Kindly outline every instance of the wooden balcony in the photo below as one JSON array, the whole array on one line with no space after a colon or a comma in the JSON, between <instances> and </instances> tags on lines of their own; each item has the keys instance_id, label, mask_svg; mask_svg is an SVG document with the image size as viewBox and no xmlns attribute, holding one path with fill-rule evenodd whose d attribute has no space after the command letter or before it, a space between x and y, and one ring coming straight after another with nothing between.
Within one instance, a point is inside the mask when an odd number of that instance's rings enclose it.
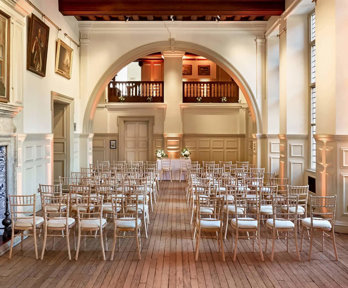
<instances>
[{"instance_id":1,"label":"wooden balcony","mask_svg":"<svg viewBox=\"0 0 348 288\"><path fill-rule=\"evenodd\" d=\"M212 81L208 82L194 82L183 82L183 103L239 103L239 88L237 84L233 81L219 82Z\"/></svg>"},{"instance_id":2,"label":"wooden balcony","mask_svg":"<svg viewBox=\"0 0 348 288\"><path fill-rule=\"evenodd\" d=\"M163 102L163 81L117 81L111 80L108 86L108 102Z\"/></svg>"}]
</instances>

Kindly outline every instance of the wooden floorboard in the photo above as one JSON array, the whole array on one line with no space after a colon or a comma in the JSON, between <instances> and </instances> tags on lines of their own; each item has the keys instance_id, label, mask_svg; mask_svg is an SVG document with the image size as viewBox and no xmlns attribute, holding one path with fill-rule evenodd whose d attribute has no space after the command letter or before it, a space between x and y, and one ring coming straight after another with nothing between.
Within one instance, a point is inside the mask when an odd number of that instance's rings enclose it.
<instances>
[{"instance_id":1,"label":"wooden floorboard","mask_svg":"<svg viewBox=\"0 0 348 288\"><path fill-rule=\"evenodd\" d=\"M52 249L52 238L48 242L48 248L43 261L34 259L33 238L24 239L22 252L19 246L15 247L13 259L8 261L8 253L0 257L0 287L94 287L183 287L285 287L301 288L306 287L348 287L348 235L338 234L336 238L340 261L335 261L331 241L326 239L324 252L321 251L321 242L318 236L314 241L312 259L308 261L309 244L307 239L304 240L301 256L302 260L297 262L294 243L290 241L289 252L286 251L286 243L282 240L276 240L274 263L270 261L270 242L265 257L265 262L261 262L256 242L254 252L251 240L240 240L238 244L237 262L233 262L231 234L224 243L226 262L222 262L216 239L201 239L199 261L195 262L194 253L195 243L192 239L192 231L190 223L190 217L185 195L185 184L177 182L165 182L160 185L160 191L157 203L151 215L148 239L142 238L142 260L137 259L135 239L121 239L113 261L103 261L100 249L100 240L91 238L81 242L81 250L78 261L68 259L65 239L57 239L55 249ZM110 258L112 243L112 225L108 225L108 250L105 255ZM265 234L262 233L262 244L265 248ZM41 248L42 240L38 242Z\"/></svg>"}]
</instances>

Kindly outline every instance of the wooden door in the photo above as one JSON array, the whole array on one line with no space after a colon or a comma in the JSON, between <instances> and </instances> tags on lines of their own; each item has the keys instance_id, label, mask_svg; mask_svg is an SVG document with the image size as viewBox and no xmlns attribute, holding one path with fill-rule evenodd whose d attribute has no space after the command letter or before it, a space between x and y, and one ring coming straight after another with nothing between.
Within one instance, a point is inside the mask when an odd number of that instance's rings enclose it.
<instances>
[{"instance_id":1,"label":"wooden door","mask_svg":"<svg viewBox=\"0 0 348 288\"><path fill-rule=\"evenodd\" d=\"M125 121L125 161L148 161L148 155L149 149L148 145L149 141L148 128L148 122L129 121Z\"/></svg>"},{"instance_id":2,"label":"wooden door","mask_svg":"<svg viewBox=\"0 0 348 288\"><path fill-rule=\"evenodd\" d=\"M53 129L54 139L54 182L57 183L59 182L59 176L63 176L67 177L68 171L67 167L68 163L68 128L67 105L58 103L54 103Z\"/></svg>"}]
</instances>

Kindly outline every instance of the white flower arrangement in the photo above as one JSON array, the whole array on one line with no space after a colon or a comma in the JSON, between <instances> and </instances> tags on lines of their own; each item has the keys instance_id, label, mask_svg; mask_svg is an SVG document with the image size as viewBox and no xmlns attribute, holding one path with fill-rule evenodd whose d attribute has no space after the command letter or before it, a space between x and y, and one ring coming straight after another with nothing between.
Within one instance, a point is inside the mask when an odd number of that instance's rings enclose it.
<instances>
[{"instance_id":1,"label":"white flower arrangement","mask_svg":"<svg viewBox=\"0 0 348 288\"><path fill-rule=\"evenodd\" d=\"M118 97L120 102L124 102L125 101L125 97L121 95L121 96Z\"/></svg>"},{"instance_id":2,"label":"white flower arrangement","mask_svg":"<svg viewBox=\"0 0 348 288\"><path fill-rule=\"evenodd\" d=\"M227 97L222 97L221 100L222 104L223 103L227 102Z\"/></svg>"},{"instance_id":3,"label":"white flower arrangement","mask_svg":"<svg viewBox=\"0 0 348 288\"><path fill-rule=\"evenodd\" d=\"M189 157L191 153L188 148L187 149L186 147L181 150L181 155L186 158L188 158Z\"/></svg>"},{"instance_id":4,"label":"white flower arrangement","mask_svg":"<svg viewBox=\"0 0 348 288\"><path fill-rule=\"evenodd\" d=\"M201 102L202 101L202 97L200 96L196 98L197 103L198 102Z\"/></svg>"},{"instance_id":5,"label":"white flower arrangement","mask_svg":"<svg viewBox=\"0 0 348 288\"><path fill-rule=\"evenodd\" d=\"M167 155L163 149L157 149L155 154L158 159L164 158L168 156Z\"/></svg>"}]
</instances>

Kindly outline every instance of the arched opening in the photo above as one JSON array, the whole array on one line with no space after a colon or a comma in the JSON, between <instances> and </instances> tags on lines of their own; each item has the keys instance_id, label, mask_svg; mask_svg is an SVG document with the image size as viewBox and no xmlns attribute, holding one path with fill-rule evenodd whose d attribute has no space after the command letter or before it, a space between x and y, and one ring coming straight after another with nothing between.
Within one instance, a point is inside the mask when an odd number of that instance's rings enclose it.
<instances>
[{"instance_id":1,"label":"arched opening","mask_svg":"<svg viewBox=\"0 0 348 288\"><path fill-rule=\"evenodd\" d=\"M92 133L93 129L93 121L96 108L102 95L110 81L124 66L138 58L160 51L170 50L175 51L188 51L207 58L213 61L228 73L238 85L245 97L248 104L255 130L253 132L258 135L262 130L262 123L259 109L253 93L248 84L238 70L222 56L215 52L203 46L192 43L180 41L176 41L173 45L169 45L167 41L156 42L145 45L132 50L117 59L102 76L93 90L90 96L85 110L83 122L83 133Z\"/></svg>"}]
</instances>

